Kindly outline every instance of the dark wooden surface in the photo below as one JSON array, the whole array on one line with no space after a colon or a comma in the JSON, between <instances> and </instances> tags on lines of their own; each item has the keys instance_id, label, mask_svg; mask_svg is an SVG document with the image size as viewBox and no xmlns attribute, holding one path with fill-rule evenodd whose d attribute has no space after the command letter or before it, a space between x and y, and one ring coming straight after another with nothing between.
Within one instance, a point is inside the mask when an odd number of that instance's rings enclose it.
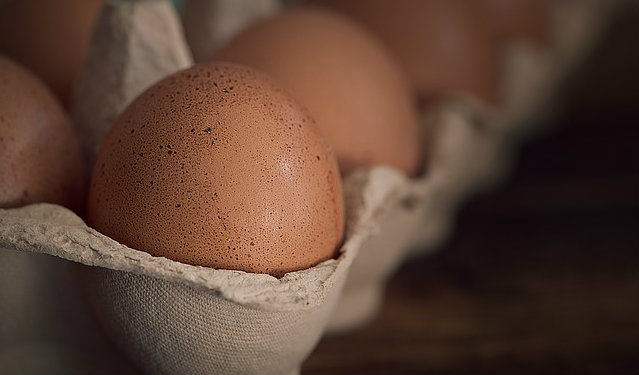
<instances>
[{"instance_id":1,"label":"dark wooden surface","mask_svg":"<svg viewBox=\"0 0 639 375\"><path fill-rule=\"evenodd\" d=\"M383 310L371 324L353 333L324 338L303 367L304 374L355 373L495 373L541 371L545 373L639 373L639 245L638 227L639 125L639 49L637 12L635 8L618 19L593 57L573 78L564 95L563 110L557 121L555 130L525 145L519 155L516 169L505 186L475 199L464 207L459 215L453 239L436 254L407 262L389 282Z\"/></svg>"}]
</instances>

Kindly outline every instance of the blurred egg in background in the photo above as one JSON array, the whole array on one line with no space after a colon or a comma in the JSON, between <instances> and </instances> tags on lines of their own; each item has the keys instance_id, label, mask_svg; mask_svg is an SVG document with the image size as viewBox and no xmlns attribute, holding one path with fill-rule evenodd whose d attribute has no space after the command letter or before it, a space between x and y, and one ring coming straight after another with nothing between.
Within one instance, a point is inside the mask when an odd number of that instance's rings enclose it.
<instances>
[{"instance_id":1,"label":"blurred egg in background","mask_svg":"<svg viewBox=\"0 0 639 375\"><path fill-rule=\"evenodd\" d=\"M462 0L399 0L395 1L377 0L315 0L314 3L328 7L349 16L366 27L392 51L400 63L422 103L453 95L470 95L485 102L492 103L497 99L498 60L498 52L491 28L482 16L482 8L478 2Z\"/></svg>"},{"instance_id":2,"label":"blurred egg in background","mask_svg":"<svg viewBox=\"0 0 639 375\"><path fill-rule=\"evenodd\" d=\"M71 125L69 117L48 88L30 72L0 54L0 208L18 207L33 203L45 202L63 205L81 214L85 179L84 163L78 139Z\"/></svg>"},{"instance_id":3,"label":"blurred egg in background","mask_svg":"<svg viewBox=\"0 0 639 375\"><path fill-rule=\"evenodd\" d=\"M495 36L500 43L506 43L516 41L524 41L540 45L548 44L550 21L549 0L480 0L478 2L481 6L486 18L486 23L493 31Z\"/></svg>"},{"instance_id":4,"label":"blurred egg in background","mask_svg":"<svg viewBox=\"0 0 639 375\"><path fill-rule=\"evenodd\" d=\"M31 70L48 85L65 107L70 108L75 81L81 69L88 50L94 24L104 0L8 0L0 3L0 53L8 56Z\"/></svg>"}]
</instances>

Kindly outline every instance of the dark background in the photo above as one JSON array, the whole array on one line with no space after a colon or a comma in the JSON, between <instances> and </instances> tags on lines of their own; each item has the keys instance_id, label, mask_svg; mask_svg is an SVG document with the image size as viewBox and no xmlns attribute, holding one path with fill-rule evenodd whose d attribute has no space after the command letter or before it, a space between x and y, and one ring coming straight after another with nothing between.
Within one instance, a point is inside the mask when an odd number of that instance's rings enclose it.
<instances>
[{"instance_id":1,"label":"dark background","mask_svg":"<svg viewBox=\"0 0 639 375\"><path fill-rule=\"evenodd\" d=\"M638 210L639 46L638 13L636 4L616 19L592 57L572 76L561 97L560 114L552 125L553 130L525 144L518 155L516 167L506 185L474 199L460 211L452 240L434 255L410 260L398 271L388 285L384 308L373 322L356 332L324 338L302 368L305 374L336 373L496 373L534 371L550 373L639 373L639 295Z\"/></svg>"}]
</instances>

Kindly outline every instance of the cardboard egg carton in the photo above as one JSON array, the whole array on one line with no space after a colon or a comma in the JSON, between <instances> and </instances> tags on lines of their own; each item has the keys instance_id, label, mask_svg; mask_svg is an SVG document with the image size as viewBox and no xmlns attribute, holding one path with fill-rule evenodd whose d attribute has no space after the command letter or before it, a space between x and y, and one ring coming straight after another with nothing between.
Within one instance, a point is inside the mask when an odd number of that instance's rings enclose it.
<instances>
[{"instance_id":1,"label":"cardboard egg carton","mask_svg":"<svg viewBox=\"0 0 639 375\"><path fill-rule=\"evenodd\" d=\"M459 205L479 190L489 188L503 179L512 159L512 150L524 135L532 132L527 121L545 106L564 76L580 61L605 21L610 2L557 2L554 17L558 17L551 50L541 51L514 45L504 64L505 106L495 109L484 108L467 97L443 102L424 113L423 123L433 137L423 178L410 179L394 169L379 166L355 171L343 180L347 215L346 237L338 257L302 271L292 272L279 279L266 275L198 267L148 255L119 243L87 226L79 217L63 207L44 203L0 211L0 267L6 267L17 280L40 261L33 285L7 280L0 291L9 307L0 314L1 321L20 321L21 306L34 309L32 318L54 323L66 334L52 334L52 324L29 328L28 314L15 329L0 327L0 367L11 368L9 351L23 350L18 358L40 358L28 364L37 371L135 370L102 336L102 328L119 349L143 371L155 373L296 373L325 331L337 332L356 327L372 318L380 305L386 280L417 248L422 254L436 249L450 234L450 224ZM167 1L111 2L106 3L99 20L87 64L80 83L73 116L88 157L91 161L104 134L125 106L152 83L193 63L176 13ZM247 13L237 0L218 0L209 3L210 12L190 10L205 22L208 14L216 19L210 40L199 41L203 49L218 45L248 22L276 10L279 3L264 1L263 11ZM82 299L79 288L85 288L100 324L86 316L93 316ZM82 268L82 278L70 278L71 266ZM42 301L46 293L59 293L58 298ZM60 308L59 301L71 304L67 310Z\"/></svg>"}]
</instances>

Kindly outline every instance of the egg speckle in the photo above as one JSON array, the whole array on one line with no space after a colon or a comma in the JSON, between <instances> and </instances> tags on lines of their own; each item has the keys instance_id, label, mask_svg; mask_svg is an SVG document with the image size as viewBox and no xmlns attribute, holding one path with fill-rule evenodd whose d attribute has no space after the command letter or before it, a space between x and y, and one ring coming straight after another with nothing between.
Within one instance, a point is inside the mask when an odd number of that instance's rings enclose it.
<instances>
[{"instance_id":1,"label":"egg speckle","mask_svg":"<svg viewBox=\"0 0 639 375\"><path fill-rule=\"evenodd\" d=\"M306 268L335 256L343 235L344 217L341 184L334 155L305 111L267 77L251 69L231 64L210 64L194 66L164 79L139 96L121 115L106 138L99 153L91 182L88 205L89 222L96 229L133 248L186 263L216 268L233 269L279 276L287 272Z\"/></svg>"},{"instance_id":2,"label":"egg speckle","mask_svg":"<svg viewBox=\"0 0 639 375\"><path fill-rule=\"evenodd\" d=\"M407 81L396 63L382 44L360 27L347 19L335 13L309 7L288 10L268 19L258 22L237 36L212 58L245 64L262 70L282 83L310 112L322 132L335 150L341 171L345 175L357 168L378 165L391 166L412 176L419 172L422 152L415 103Z\"/></svg>"}]
</instances>

